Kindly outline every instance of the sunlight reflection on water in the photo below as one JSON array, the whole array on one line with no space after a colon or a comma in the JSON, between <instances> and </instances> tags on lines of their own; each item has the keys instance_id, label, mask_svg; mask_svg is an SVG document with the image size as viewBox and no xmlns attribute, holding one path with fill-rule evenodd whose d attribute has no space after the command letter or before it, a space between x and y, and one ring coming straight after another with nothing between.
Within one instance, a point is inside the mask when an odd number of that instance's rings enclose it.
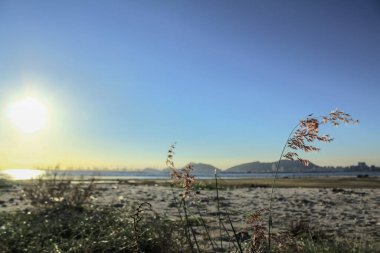
<instances>
[{"instance_id":1,"label":"sunlight reflection on water","mask_svg":"<svg viewBox=\"0 0 380 253\"><path fill-rule=\"evenodd\" d=\"M7 169L5 170L0 171L0 173L4 175L4 176L13 180L21 180L34 179L44 175L46 171L34 169Z\"/></svg>"}]
</instances>

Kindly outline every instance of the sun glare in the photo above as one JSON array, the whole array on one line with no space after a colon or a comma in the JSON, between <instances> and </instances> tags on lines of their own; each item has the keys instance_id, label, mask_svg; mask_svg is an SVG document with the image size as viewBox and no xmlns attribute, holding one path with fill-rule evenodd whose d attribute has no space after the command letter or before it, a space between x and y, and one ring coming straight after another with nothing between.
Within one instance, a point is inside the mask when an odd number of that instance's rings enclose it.
<instances>
[{"instance_id":1,"label":"sun glare","mask_svg":"<svg viewBox=\"0 0 380 253\"><path fill-rule=\"evenodd\" d=\"M8 113L10 120L15 127L25 133L33 133L39 130L45 126L47 122L48 117L47 112L45 105L35 98L30 97L16 102L10 106Z\"/></svg>"},{"instance_id":2,"label":"sun glare","mask_svg":"<svg viewBox=\"0 0 380 253\"><path fill-rule=\"evenodd\" d=\"M41 170L31 169L6 169L8 170L3 170L2 173L3 173L12 179L17 180L25 180L30 179L37 178L45 174L45 172Z\"/></svg>"}]
</instances>

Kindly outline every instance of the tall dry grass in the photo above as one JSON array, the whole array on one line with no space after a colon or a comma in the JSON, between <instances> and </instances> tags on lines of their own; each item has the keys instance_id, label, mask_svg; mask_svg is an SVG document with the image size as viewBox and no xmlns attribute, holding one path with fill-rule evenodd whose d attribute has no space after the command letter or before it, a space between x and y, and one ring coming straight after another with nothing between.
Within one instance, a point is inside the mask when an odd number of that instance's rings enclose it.
<instances>
[{"instance_id":1,"label":"tall dry grass","mask_svg":"<svg viewBox=\"0 0 380 253\"><path fill-rule=\"evenodd\" d=\"M268 202L268 208L260 209L248 216L246 222L250 235L243 241L240 234L235 230L227 208L221 209L221 200L219 196L219 188L217 171L215 171L215 198L217 209L218 238L211 237L210 232L210 228L204 225L203 228L209 239L214 252L222 251L226 250L222 240L224 232L231 241L236 252L271 252L274 248L277 250L281 249L285 251L290 248L298 251L302 251L302 245L296 243L291 233L284 235L275 237L277 244L273 248L273 241L274 237L272 232L273 222L272 203L278 174L282 159L297 160L305 166L309 165L310 161L301 157L300 152L317 152L321 150L313 144L318 141L328 143L334 140L327 134L320 134L320 127L329 123L334 126L338 126L343 123L348 124L352 123L356 124L360 122L355 120L348 114L340 110L336 109L325 115L315 117L311 114L299 121L289 134L276 165L275 177L274 177ZM181 199L179 209L183 211L186 222L184 225L188 231L192 231L193 237L187 236L187 240L191 249L195 244L198 252L200 252L199 246L193 228L188 222L189 212L188 208L189 204L197 196L194 193L193 187L196 182L196 178L191 174L192 168L191 164L186 165L183 169L177 169L174 164L175 144L169 147L166 163L171 170L171 177L173 181L179 183L183 190L181 194ZM233 236L230 235L227 226L232 230ZM291 151L286 152L289 148ZM201 218L201 213L198 214ZM265 223L269 224L266 227Z\"/></svg>"}]
</instances>

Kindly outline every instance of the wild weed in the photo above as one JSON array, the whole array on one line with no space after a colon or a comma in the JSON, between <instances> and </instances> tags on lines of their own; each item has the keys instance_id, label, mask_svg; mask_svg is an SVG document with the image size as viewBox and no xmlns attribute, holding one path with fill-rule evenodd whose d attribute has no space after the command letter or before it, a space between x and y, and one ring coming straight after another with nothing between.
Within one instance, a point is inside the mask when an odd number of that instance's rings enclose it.
<instances>
[{"instance_id":1,"label":"wild weed","mask_svg":"<svg viewBox=\"0 0 380 253\"><path fill-rule=\"evenodd\" d=\"M191 252L183 243L179 235L180 227L170 219L150 212L139 213L138 223L135 212L128 212L124 209L120 209L109 207L100 207L94 208L86 207L81 209L71 208L33 210L29 211L12 213L0 212L0 252L39 252L43 253L60 252L84 252L93 253L97 252L112 253L127 253L156 252L160 253Z\"/></svg>"},{"instance_id":2,"label":"wild weed","mask_svg":"<svg viewBox=\"0 0 380 253\"><path fill-rule=\"evenodd\" d=\"M95 188L96 186L94 178L88 182L83 182L73 183L73 181L69 179L58 178L55 173L52 178L40 178L36 180L33 180L31 184L24 187L25 197L30 200L33 206L42 207L80 207L89 202L90 198L94 193Z\"/></svg>"},{"instance_id":3,"label":"wild weed","mask_svg":"<svg viewBox=\"0 0 380 253\"><path fill-rule=\"evenodd\" d=\"M309 144L318 141L330 143L333 139L328 135L321 135L319 131L321 125L329 123L336 126L342 123L358 123L358 121L353 119L350 115L339 110L334 110L326 116L312 117L312 114L299 122L290 133L288 137L281 153L280 158L276 164L276 168L275 175L270 193L269 208L259 210L250 215L247 220L251 236L248 242L240 240L239 234L235 229L229 217L228 210L224 210L227 222L230 226L234 236L231 237L223 221L221 214L221 200L219 194L218 176L215 171L215 183L218 229L219 231L220 245L219 249L214 248L214 239L211 239L208 226L204 226L210 239L212 247L214 251L225 251L222 241L223 231L226 233L228 238L233 238L233 242L235 246L235 250L242 253L243 251L254 252L263 252L275 250L284 250L291 249L301 251L305 248L294 239L296 235L288 233L286 237L282 236L278 236L274 238L277 242L276 248L271 247L273 235L271 231L273 223L272 210L272 205L275 186L278 173L282 159L298 160L305 166L309 166L309 161L299 156L297 151L314 152L321 150L317 147ZM192 166L188 165L180 171L176 169L173 161L175 145L171 145L169 149L166 163L172 172L171 177L174 182L180 182L183 189L181 203L185 216L186 222L186 229L193 232L193 239L196 243L196 238L191 226L188 222L188 216L187 199L194 195L193 187L196 185L196 178L191 174ZM268 230L264 225L264 213L268 218ZM248 246L243 249L241 244L243 242ZM192 240L188 237L190 247L192 247ZM293 150L285 153L287 147ZM200 218L202 213L199 213Z\"/></svg>"},{"instance_id":4,"label":"wild weed","mask_svg":"<svg viewBox=\"0 0 380 253\"><path fill-rule=\"evenodd\" d=\"M0 179L0 189L4 188L8 188L12 187L12 182L11 184L8 180L4 179Z\"/></svg>"},{"instance_id":5,"label":"wild weed","mask_svg":"<svg viewBox=\"0 0 380 253\"><path fill-rule=\"evenodd\" d=\"M273 196L280 165L282 158L293 160L297 160L305 166L309 165L310 161L300 157L296 151L299 150L307 153L320 151L320 148L313 145L309 145L305 143L311 143L318 141L329 143L334 140L327 134L321 136L319 130L321 126L330 123L334 126L339 126L342 122L347 124L352 123L357 124L360 122L352 118L350 114L345 113L342 111L337 109L332 111L327 116L322 116L312 117L312 114L308 115L305 119L300 120L298 124L291 131L285 143L279 159L276 164L275 176L273 181L269 203L268 235L268 246L270 252L271 246L271 230L273 225L272 214L272 208ZM294 150L295 151L290 151L284 154L287 148Z\"/></svg>"}]
</instances>

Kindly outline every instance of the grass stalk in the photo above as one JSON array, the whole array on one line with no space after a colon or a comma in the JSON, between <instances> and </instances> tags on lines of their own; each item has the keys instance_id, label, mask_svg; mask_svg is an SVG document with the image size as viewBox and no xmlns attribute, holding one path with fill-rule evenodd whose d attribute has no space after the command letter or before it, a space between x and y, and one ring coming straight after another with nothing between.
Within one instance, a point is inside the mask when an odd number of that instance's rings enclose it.
<instances>
[{"instance_id":1,"label":"grass stalk","mask_svg":"<svg viewBox=\"0 0 380 253\"><path fill-rule=\"evenodd\" d=\"M273 196L277 178L278 176L279 169L280 167L281 159L283 156L287 146L287 144L289 140L293 134L295 130L299 127L300 124L298 123L292 130L289 135L284 145L280 156L279 159L276 164L276 169L273 181L271 188L271 191L269 203L269 209L268 228L268 247L269 253L271 250L271 229L273 224L272 217L272 210Z\"/></svg>"},{"instance_id":2,"label":"grass stalk","mask_svg":"<svg viewBox=\"0 0 380 253\"><path fill-rule=\"evenodd\" d=\"M214 243L215 243L211 236L208 228L204 220L200 211L199 206L197 206L197 209L200 220L205 231L207 235L209 241L214 252L216 252L216 249Z\"/></svg>"},{"instance_id":3,"label":"grass stalk","mask_svg":"<svg viewBox=\"0 0 380 253\"><path fill-rule=\"evenodd\" d=\"M235 245L234 239L236 239L232 237L228 231L228 230L222 221L221 224L229 239L229 242L233 242L232 243L235 248L239 248Z\"/></svg>"},{"instance_id":4,"label":"grass stalk","mask_svg":"<svg viewBox=\"0 0 380 253\"><path fill-rule=\"evenodd\" d=\"M292 130L289 135L284 146L279 159L276 165L276 169L271 191L269 207L268 234L268 244L269 252L271 249L271 229L273 224L272 219L272 208L273 196L275 185L279 170L281 161L283 157L292 160L296 159L301 162L304 166L308 166L309 162L310 161L300 158L296 152L288 152L285 156L284 153L286 148L288 147L294 150L301 150L305 152L310 152L319 151L320 149L314 146L305 144L305 141L309 143L316 141L320 141L328 143L334 139L327 135L319 135L319 125L328 123L329 121L333 126L337 126L341 123L338 122L351 123L359 123L359 121L354 119L348 114L336 109L328 114L328 116L324 116L312 117L312 114L308 115L305 119L301 120ZM322 120L320 121L320 117Z\"/></svg>"},{"instance_id":5,"label":"grass stalk","mask_svg":"<svg viewBox=\"0 0 380 253\"><path fill-rule=\"evenodd\" d=\"M235 239L237 243L238 247L240 253L243 253L242 247L241 246L240 241L237 234L232 222L228 213L227 214L227 218L233 232Z\"/></svg>"},{"instance_id":6,"label":"grass stalk","mask_svg":"<svg viewBox=\"0 0 380 253\"><path fill-rule=\"evenodd\" d=\"M192 251L193 252L194 252L193 245L190 236L190 232L189 234L187 223L185 225L184 223L181 212L181 203L179 203L176 196L174 191L173 184L171 184L171 188L173 196L174 202L175 200L175 205L177 208L178 213L182 226L183 227L184 227L185 232L185 236L187 240Z\"/></svg>"},{"instance_id":7,"label":"grass stalk","mask_svg":"<svg viewBox=\"0 0 380 253\"><path fill-rule=\"evenodd\" d=\"M222 238L222 229L221 218L220 207L219 190L218 183L217 172L216 169L214 173L215 179L216 196L217 198L217 211L219 227L220 243L220 248L223 249Z\"/></svg>"},{"instance_id":8,"label":"grass stalk","mask_svg":"<svg viewBox=\"0 0 380 253\"><path fill-rule=\"evenodd\" d=\"M196 245L198 252L200 252L200 248L198 242L196 238L195 232L191 225L190 225L188 217L188 213L187 208L186 201L183 197L182 200L182 204L184 211L185 218L186 222L186 226L191 232L194 239L194 241ZM193 252L194 252L194 248L193 247L191 242L191 247ZM190 243L191 241L191 240L189 237Z\"/></svg>"}]
</instances>

